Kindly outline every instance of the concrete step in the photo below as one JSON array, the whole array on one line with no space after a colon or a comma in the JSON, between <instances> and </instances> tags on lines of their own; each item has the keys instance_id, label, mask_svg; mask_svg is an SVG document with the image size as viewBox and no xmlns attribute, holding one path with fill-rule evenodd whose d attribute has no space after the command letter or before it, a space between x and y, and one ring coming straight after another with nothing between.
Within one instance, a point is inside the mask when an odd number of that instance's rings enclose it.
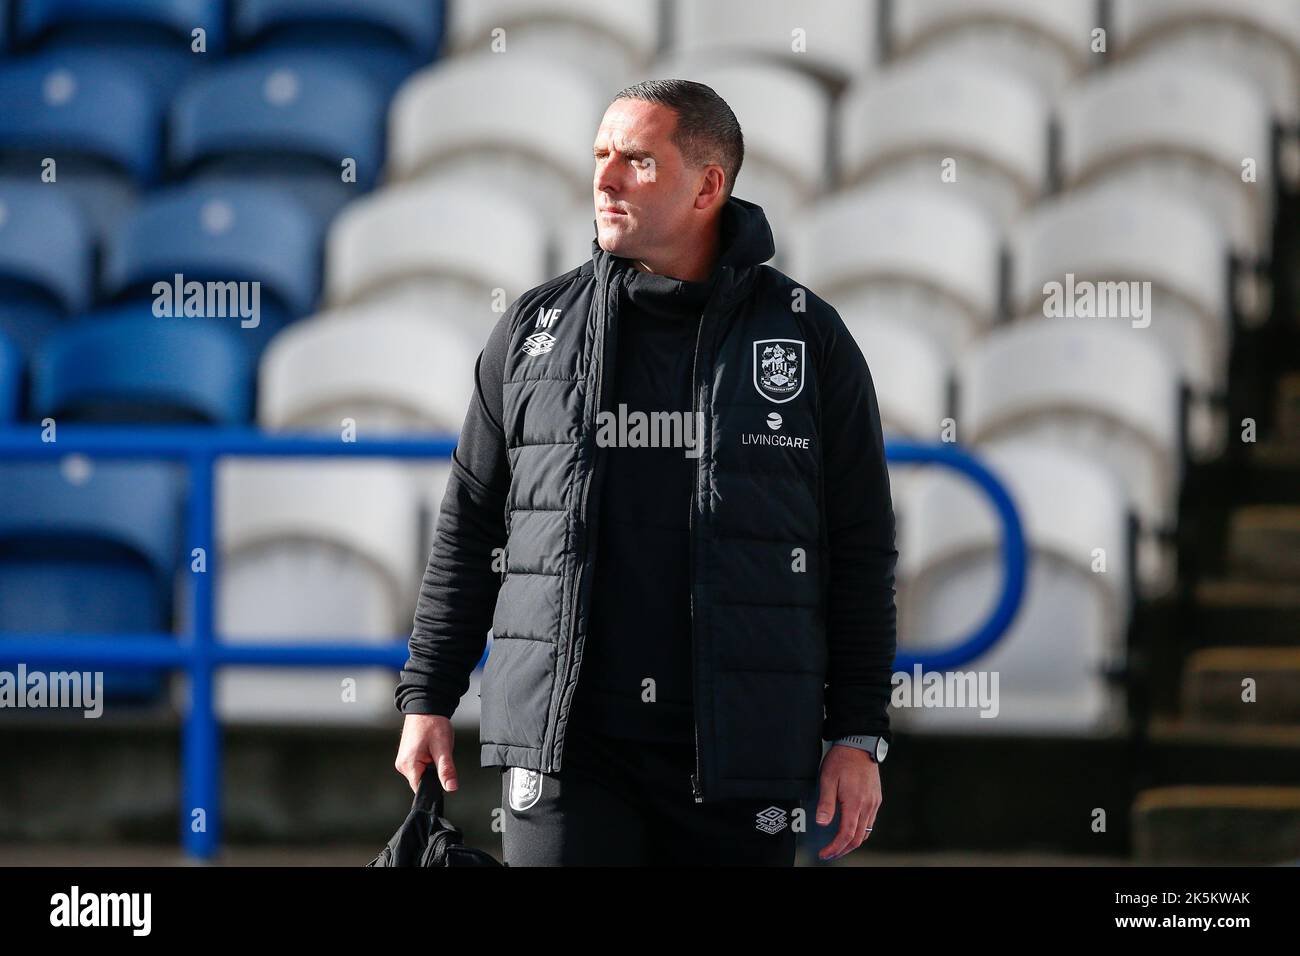
<instances>
[{"instance_id":1,"label":"concrete step","mask_svg":"<svg viewBox=\"0 0 1300 956\"><path fill-rule=\"evenodd\" d=\"M1149 789L1138 793L1131 810L1135 857L1139 862L1151 864L1185 863L1272 864L1300 861L1300 787L1183 785Z\"/></svg>"},{"instance_id":2,"label":"concrete step","mask_svg":"<svg viewBox=\"0 0 1300 956\"><path fill-rule=\"evenodd\" d=\"M1179 715L1183 710L1185 664L1190 653L1213 648L1300 648L1300 584L1234 579L1210 579L1197 582L1187 601L1171 609L1148 605L1139 608L1134 623L1129 662L1133 679L1141 685L1131 689L1130 697L1144 714Z\"/></svg>"},{"instance_id":3,"label":"concrete step","mask_svg":"<svg viewBox=\"0 0 1300 956\"><path fill-rule=\"evenodd\" d=\"M63 841L87 845L116 843L167 844L178 839L180 791L180 726L173 715L105 716L97 720L9 712L0 735L0 768L22 768L13 773L0 770L0 843ZM388 727L338 727L230 725L223 728L223 802L226 841L232 844L295 844L372 846L372 857L405 819L413 794L392 766L401 730L399 714ZM462 788L448 800L448 816L465 831L467 842L480 846L500 846L492 812L500 803L500 773L479 768L477 734L457 732L455 759Z\"/></svg>"},{"instance_id":4,"label":"concrete step","mask_svg":"<svg viewBox=\"0 0 1300 956\"><path fill-rule=\"evenodd\" d=\"M1193 785L1253 786L1266 785L1300 788L1300 726L1189 721L1180 718L1154 717L1147 722L1133 752L1134 792L1158 786Z\"/></svg>"},{"instance_id":5,"label":"concrete step","mask_svg":"<svg viewBox=\"0 0 1300 956\"><path fill-rule=\"evenodd\" d=\"M1278 380L1276 398L1276 437L1281 444L1300 449L1300 372L1292 372L1284 375Z\"/></svg>"},{"instance_id":6,"label":"concrete step","mask_svg":"<svg viewBox=\"0 0 1300 956\"><path fill-rule=\"evenodd\" d=\"M1241 579L1210 579L1199 583L1194 591L1195 613L1189 622L1192 633L1180 635L1182 640L1191 639L1195 647L1240 646L1300 646L1300 582L1295 583Z\"/></svg>"},{"instance_id":7,"label":"concrete step","mask_svg":"<svg viewBox=\"0 0 1300 956\"><path fill-rule=\"evenodd\" d=\"M1230 577L1265 581L1295 583L1300 582L1300 505L1256 504L1235 509L1229 520L1226 559Z\"/></svg>"},{"instance_id":8,"label":"concrete step","mask_svg":"<svg viewBox=\"0 0 1300 956\"><path fill-rule=\"evenodd\" d=\"M1196 651L1187 658L1182 679L1182 711L1186 721L1215 724L1291 725L1300 728L1300 648L1249 647L1219 647Z\"/></svg>"},{"instance_id":9,"label":"concrete step","mask_svg":"<svg viewBox=\"0 0 1300 956\"><path fill-rule=\"evenodd\" d=\"M913 735L899 732L882 771L886 798L872 839L878 852L953 852L1059 854L1114 860L1129 855L1127 810L1135 794L1132 778L1136 762L1127 738ZM20 774L0 773L0 845L35 844L166 846L177 840L179 729L173 720L126 720L107 715L99 720L12 720L0 734L0 768L22 767ZM223 790L227 844L248 849L267 846L366 847L376 853L405 818L412 794L392 768L400 727L390 729L229 726L224 732L225 776ZM477 734L457 733L456 758L462 789L450 799L448 816L465 831L467 843L492 851L500 848L500 834L494 827L500 800L500 772L479 767ZM1094 833L1086 823L1096 807L1108 808L1107 832ZM67 799L74 786L79 799Z\"/></svg>"}]
</instances>

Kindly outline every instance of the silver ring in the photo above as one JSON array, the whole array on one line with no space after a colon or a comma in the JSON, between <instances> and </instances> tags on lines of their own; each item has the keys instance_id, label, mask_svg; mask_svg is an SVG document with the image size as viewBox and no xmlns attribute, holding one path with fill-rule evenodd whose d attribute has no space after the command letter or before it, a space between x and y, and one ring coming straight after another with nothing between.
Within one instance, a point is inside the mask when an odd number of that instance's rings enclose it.
<instances>
[{"instance_id":1,"label":"silver ring","mask_svg":"<svg viewBox=\"0 0 1300 956\"><path fill-rule=\"evenodd\" d=\"M873 828L871 827L866 827L865 830L865 832L871 832Z\"/></svg>"}]
</instances>

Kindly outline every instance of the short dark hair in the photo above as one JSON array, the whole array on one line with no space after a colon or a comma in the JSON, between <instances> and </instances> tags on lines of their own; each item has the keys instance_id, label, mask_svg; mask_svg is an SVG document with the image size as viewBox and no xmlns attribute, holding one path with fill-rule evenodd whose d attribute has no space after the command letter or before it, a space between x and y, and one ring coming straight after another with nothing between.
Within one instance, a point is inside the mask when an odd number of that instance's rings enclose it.
<instances>
[{"instance_id":1,"label":"short dark hair","mask_svg":"<svg viewBox=\"0 0 1300 956\"><path fill-rule=\"evenodd\" d=\"M621 99L635 99L667 106L676 112L677 120L673 141L689 165L698 166L716 163L722 166L726 180L725 195L730 196L743 161L744 147L742 129L733 111L723 98L707 85L683 79L646 80L625 88L614 97L614 101Z\"/></svg>"}]
</instances>

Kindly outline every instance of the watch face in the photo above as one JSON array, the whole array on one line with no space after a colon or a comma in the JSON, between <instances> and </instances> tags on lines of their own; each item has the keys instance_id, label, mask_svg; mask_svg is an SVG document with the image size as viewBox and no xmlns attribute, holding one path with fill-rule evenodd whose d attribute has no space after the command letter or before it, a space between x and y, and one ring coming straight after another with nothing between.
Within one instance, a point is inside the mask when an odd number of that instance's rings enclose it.
<instances>
[{"instance_id":1,"label":"watch face","mask_svg":"<svg viewBox=\"0 0 1300 956\"><path fill-rule=\"evenodd\" d=\"M883 736L878 738L876 748L876 759L878 763L883 761L886 757L888 749L888 742Z\"/></svg>"}]
</instances>

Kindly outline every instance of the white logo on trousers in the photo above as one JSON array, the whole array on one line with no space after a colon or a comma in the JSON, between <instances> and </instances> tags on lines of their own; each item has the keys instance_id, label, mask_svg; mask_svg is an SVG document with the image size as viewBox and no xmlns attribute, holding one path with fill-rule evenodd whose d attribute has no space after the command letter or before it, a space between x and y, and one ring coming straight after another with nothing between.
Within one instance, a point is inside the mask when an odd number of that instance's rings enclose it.
<instances>
[{"instance_id":1,"label":"white logo on trousers","mask_svg":"<svg viewBox=\"0 0 1300 956\"><path fill-rule=\"evenodd\" d=\"M510 772L509 801L510 806L514 811L519 812L526 810L533 806L540 798L543 778L539 771L516 767L511 767Z\"/></svg>"}]
</instances>

